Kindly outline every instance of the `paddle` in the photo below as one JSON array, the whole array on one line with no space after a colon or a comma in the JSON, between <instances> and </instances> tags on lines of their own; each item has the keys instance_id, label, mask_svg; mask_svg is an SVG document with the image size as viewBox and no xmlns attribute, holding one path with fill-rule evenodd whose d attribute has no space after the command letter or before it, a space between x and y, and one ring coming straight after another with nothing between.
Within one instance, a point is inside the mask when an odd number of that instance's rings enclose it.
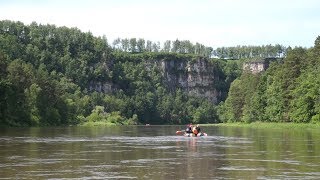
<instances>
[{"instance_id":1,"label":"paddle","mask_svg":"<svg viewBox=\"0 0 320 180\"><path fill-rule=\"evenodd\" d=\"M179 135L184 134L185 130L181 130L179 131L180 130L176 131L176 134Z\"/></svg>"}]
</instances>

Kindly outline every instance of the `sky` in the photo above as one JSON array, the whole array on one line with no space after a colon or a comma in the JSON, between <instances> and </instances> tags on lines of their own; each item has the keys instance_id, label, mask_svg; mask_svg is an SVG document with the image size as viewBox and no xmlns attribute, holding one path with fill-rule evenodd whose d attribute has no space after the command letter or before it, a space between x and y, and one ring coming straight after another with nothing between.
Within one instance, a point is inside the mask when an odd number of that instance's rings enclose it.
<instances>
[{"instance_id":1,"label":"sky","mask_svg":"<svg viewBox=\"0 0 320 180\"><path fill-rule=\"evenodd\" d=\"M146 40L157 41L162 43L167 40L189 40L194 43L198 42L206 46L214 47L244 45L256 45L279 44L292 47L296 46L309 47L313 46L315 40L320 34L320 0L0 0L0 20L5 20L20 21L26 24L33 22L44 24L52 24L59 26L76 27L85 32L90 32L96 36L101 36L105 35L110 43L117 38L142 38Z\"/></svg>"}]
</instances>

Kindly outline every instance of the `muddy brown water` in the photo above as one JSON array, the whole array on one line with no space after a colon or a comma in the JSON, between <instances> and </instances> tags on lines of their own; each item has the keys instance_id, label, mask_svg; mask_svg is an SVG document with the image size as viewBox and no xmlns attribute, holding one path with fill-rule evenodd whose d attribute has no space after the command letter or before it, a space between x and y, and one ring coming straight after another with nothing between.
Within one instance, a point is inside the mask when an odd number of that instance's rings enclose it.
<instances>
[{"instance_id":1,"label":"muddy brown water","mask_svg":"<svg viewBox=\"0 0 320 180\"><path fill-rule=\"evenodd\" d=\"M40 128L0 128L0 179L191 179L195 178L200 179L320 179L320 131L307 129L296 130L271 128L265 129L259 129L244 127L202 127L203 131L207 132L208 137L184 137L175 135L176 130L184 129L184 126L154 126L127 126L105 127L62 127Z\"/></svg>"}]
</instances>

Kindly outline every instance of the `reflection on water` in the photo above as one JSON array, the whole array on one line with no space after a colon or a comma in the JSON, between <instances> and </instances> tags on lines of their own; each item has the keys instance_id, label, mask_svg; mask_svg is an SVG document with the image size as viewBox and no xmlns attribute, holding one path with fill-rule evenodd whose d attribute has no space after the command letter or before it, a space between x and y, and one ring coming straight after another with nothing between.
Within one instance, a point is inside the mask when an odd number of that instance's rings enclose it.
<instances>
[{"instance_id":1,"label":"reflection on water","mask_svg":"<svg viewBox=\"0 0 320 180\"><path fill-rule=\"evenodd\" d=\"M184 137L175 135L176 130L183 129L183 126L121 126L117 127L92 127L88 128L80 127L54 128L16 128L0 129L0 179L24 178L31 179L57 179L70 178L93 179L183 179L191 178L206 179L320 179L320 158L319 131L313 130L293 130L270 129L266 130L247 128L221 127L203 127L210 136L204 137Z\"/></svg>"}]
</instances>

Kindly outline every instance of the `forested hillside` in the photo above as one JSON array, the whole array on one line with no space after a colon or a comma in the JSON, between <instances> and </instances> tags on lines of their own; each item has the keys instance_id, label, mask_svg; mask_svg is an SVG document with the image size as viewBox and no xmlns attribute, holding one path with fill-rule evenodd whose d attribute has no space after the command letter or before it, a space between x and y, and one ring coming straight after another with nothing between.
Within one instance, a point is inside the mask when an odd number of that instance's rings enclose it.
<instances>
[{"instance_id":1,"label":"forested hillside","mask_svg":"<svg viewBox=\"0 0 320 180\"><path fill-rule=\"evenodd\" d=\"M215 105L203 97L193 96L185 92L190 88L190 84L184 85L179 76L192 77L195 73L202 77L203 72L197 72L201 67L192 64L198 63L210 65L215 72L209 72L203 75L215 74L217 78L212 78L217 88L213 89L219 93L219 101L224 100L231 81L239 75L238 63L215 60L210 60L204 52L206 48L202 45L191 45L197 47L193 53L182 51L182 46L175 46L168 52L161 49L152 42L142 43L140 39L137 44L131 38L128 44L123 44L118 48L116 43L109 45L105 37L95 37L89 32L85 33L75 28L59 27L34 23L25 26L22 22L0 21L0 67L1 71L0 88L0 124L8 126L40 126L78 124L89 122L97 122L119 124L136 124L143 123L159 124L204 123L218 122ZM203 85L195 83L193 88L206 88L211 84ZM173 83L182 83L181 88ZM196 69L189 72L190 66ZM170 73L166 71L167 65L170 69ZM181 63L186 67L181 69ZM172 77L178 78L172 82ZM151 43L153 48L148 48ZM157 62L162 62L159 67Z\"/></svg>"},{"instance_id":2,"label":"forested hillside","mask_svg":"<svg viewBox=\"0 0 320 180\"><path fill-rule=\"evenodd\" d=\"M293 122L304 123L311 122L315 123L320 122L320 37L318 37L313 48L308 49L300 48L295 48L287 52L287 57L282 61L277 61L272 63L267 71L257 74L253 74L249 72L245 72L231 84L228 96L224 104L222 104L219 110L219 116L223 122L252 122L256 121L275 122Z\"/></svg>"},{"instance_id":3,"label":"forested hillside","mask_svg":"<svg viewBox=\"0 0 320 180\"><path fill-rule=\"evenodd\" d=\"M214 49L198 43L194 44L187 40L168 40L161 46L159 42L133 38L129 39L117 39L109 44L106 37L95 37L89 32L81 32L78 28L57 27L53 25L44 25L33 23L26 25L20 22L0 21L0 125L7 126L38 126L71 125L100 122L106 124L170 124L201 123L215 123L223 121L293 121L302 122L319 121L319 80L318 75L320 45L317 40L315 48L308 50L300 48L292 50L279 45L225 47ZM243 58L272 57L284 57L288 56L283 62L273 63L266 72L255 75L248 73L241 73ZM228 92L229 96L225 102Z\"/></svg>"}]
</instances>

